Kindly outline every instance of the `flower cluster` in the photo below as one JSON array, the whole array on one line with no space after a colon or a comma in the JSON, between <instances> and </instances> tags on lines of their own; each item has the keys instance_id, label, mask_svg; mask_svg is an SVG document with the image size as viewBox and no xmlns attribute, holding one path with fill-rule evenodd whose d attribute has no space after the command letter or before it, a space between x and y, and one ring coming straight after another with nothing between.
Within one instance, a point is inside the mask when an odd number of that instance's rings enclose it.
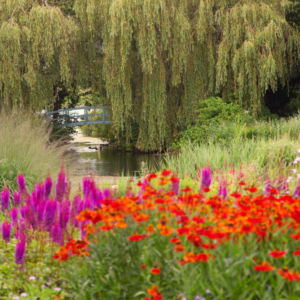
<instances>
[{"instance_id":1,"label":"flower cluster","mask_svg":"<svg viewBox=\"0 0 300 300\"><path fill-rule=\"evenodd\" d=\"M266 243L273 240L275 236L281 235L294 241L300 241L300 199L290 196L271 186L265 194L258 194L258 188L254 186L247 186L245 182L241 181L236 184L236 190L231 191L227 197L226 183L223 181L220 186L222 193L216 196L210 195L211 172L208 167L203 170L200 191L195 193L192 189L186 188L179 190L179 178L170 171L164 170L161 175L151 174L138 184L140 191L137 196L131 193L117 199L107 198L93 209L85 209L80 212L76 219L81 223L84 238L82 244L85 248L84 255L88 254L88 244L92 242L94 234L106 236L108 231L115 235L120 231L129 232L126 228L135 226L138 230L127 236L128 241L134 243L147 243L147 240L159 235L165 239L166 245L178 254L178 264L182 266L188 264L206 263L216 258L216 250L229 243L236 243L243 240L247 243L247 237L254 237L255 243ZM298 272L282 267L276 269L271 263L264 261L253 260L253 269L258 272L266 272L276 270L278 274L289 281L299 281L300 277ZM61 260L67 260L72 253L81 257L82 252L70 251L70 242L58 251L55 257ZM288 251L270 248L268 253L272 259L277 260L286 256ZM162 295L158 290L158 286L154 286L147 292L151 295L145 299L162 299ZM160 275L163 271L156 265L149 272L154 275ZM300 250L294 249L294 257L300 254ZM147 269L146 264L142 264L140 269ZM87 186L85 194L89 194Z\"/></svg>"}]
</instances>

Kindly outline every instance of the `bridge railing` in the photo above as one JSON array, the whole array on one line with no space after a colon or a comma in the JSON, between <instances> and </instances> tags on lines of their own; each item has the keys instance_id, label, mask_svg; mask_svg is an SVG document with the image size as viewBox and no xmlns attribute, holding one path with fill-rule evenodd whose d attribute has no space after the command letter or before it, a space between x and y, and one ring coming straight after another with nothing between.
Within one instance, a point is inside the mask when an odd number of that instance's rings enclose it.
<instances>
[{"instance_id":1,"label":"bridge railing","mask_svg":"<svg viewBox=\"0 0 300 300\"><path fill-rule=\"evenodd\" d=\"M50 112L47 112L47 117L53 121L57 121L62 127L71 126L76 126L92 124L108 124L112 122L106 118L110 115L107 112L107 106L96 106L94 107L84 107L64 109L59 110ZM89 119L96 116L102 116L102 120L97 120L99 119L93 120ZM99 113L99 110L102 110L102 113Z\"/></svg>"}]
</instances>

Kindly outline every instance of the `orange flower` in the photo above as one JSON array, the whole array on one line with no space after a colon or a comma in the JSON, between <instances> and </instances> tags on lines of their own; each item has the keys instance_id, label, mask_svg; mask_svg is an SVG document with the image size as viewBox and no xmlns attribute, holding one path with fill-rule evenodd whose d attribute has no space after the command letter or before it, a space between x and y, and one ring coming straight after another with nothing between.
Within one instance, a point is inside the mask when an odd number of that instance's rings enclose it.
<instances>
[{"instance_id":1,"label":"orange flower","mask_svg":"<svg viewBox=\"0 0 300 300\"><path fill-rule=\"evenodd\" d=\"M162 297L162 295L159 291L159 287L157 285L153 285L152 288L148 289L147 290L148 293L153 297ZM156 299L154 300L158 300L160 299Z\"/></svg>"},{"instance_id":2,"label":"orange flower","mask_svg":"<svg viewBox=\"0 0 300 300\"><path fill-rule=\"evenodd\" d=\"M142 213L136 213L138 214L134 214L133 217L136 222L144 222L148 220L149 219L149 215Z\"/></svg>"},{"instance_id":3,"label":"orange flower","mask_svg":"<svg viewBox=\"0 0 300 300\"><path fill-rule=\"evenodd\" d=\"M122 229L127 227L127 225L124 221L120 221L116 223L115 226L116 227L121 228Z\"/></svg>"},{"instance_id":4,"label":"orange flower","mask_svg":"<svg viewBox=\"0 0 300 300\"><path fill-rule=\"evenodd\" d=\"M274 250L268 253L271 255L271 256L277 259L278 258L282 258L284 255L285 257L286 251L281 251L277 249Z\"/></svg>"},{"instance_id":5,"label":"orange flower","mask_svg":"<svg viewBox=\"0 0 300 300\"><path fill-rule=\"evenodd\" d=\"M161 270L159 268L155 267L151 269L153 270L150 271L151 274L153 274L157 275L161 273Z\"/></svg>"},{"instance_id":6,"label":"orange flower","mask_svg":"<svg viewBox=\"0 0 300 300\"><path fill-rule=\"evenodd\" d=\"M160 234L166 236L170 236L173 232L173 228L169 227L168 228L167 226L163 228L160 232Z\"/></svg>"},{"instance_id":7,"label":"orange flower","mask_svg":"<svg viewBox=\"0 0 300 300\"><path fill-rule=\"evenodd\" d=\"M263 272L265 272L271 271L275 268L268 262L262 262L262 263L254 267L255 272L256 271Z\"/></svg>"},{"instance_id":8,"label":"orange flower","mask_svg":"<svg viewBox=\"0 0 300 300\"><path fill-rule=\"evenodd\" d=\"M181 244L177 244L174 249L175 252L183 252L185 249L185 247Z\"/></svg>"},{"instance_id":9,"label":"orange flower","mask_svg":"<svg viewBox=\"0 0 300 300\"><path fill-rule=\"evenodd\" d=\"M289 280L291 282L295 280L296 281L300 281L300 275L299 273L295 271L291 271L286 267L282 268L284 269L279 269L277 270L278 274L282 276L285 279Z\"/></svg>"},{"instance_id":10,"label":"orange flower","mask_svg":"<svg viewBox=\"0 0 300 300\"><path fill-rule=\"evenodd\" d=\"M149 224L147 228L147 233L155 233L156 231L154 228L153 224Z\"/></svg>"}]
</instances>

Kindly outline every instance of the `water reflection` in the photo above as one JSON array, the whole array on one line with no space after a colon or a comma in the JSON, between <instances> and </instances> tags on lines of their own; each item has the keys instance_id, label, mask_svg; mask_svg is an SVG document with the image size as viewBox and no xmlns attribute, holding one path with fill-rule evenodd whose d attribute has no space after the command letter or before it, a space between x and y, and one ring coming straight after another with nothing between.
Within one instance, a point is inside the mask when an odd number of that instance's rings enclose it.
<instances>
[{"instance_id":1,"label":"water reflection","mask_svg":"<svg viewBox=\"0 0 300 300\"><path fill-rule=\"evenodd\" d=\"M123 174L127 176L131 176L138 175L144 162L144 168L153 171L157 170L161 159L160 155L137 154L129 153L121 153L115 149L104 146L101 151L92 150L87 147L97 147L100 145L88 143L74 143L70 150L77 152L78 158L78 165L75 171L75 175L86 175L91 173L91 170L95 175L102 176L118 176Z\"/></svg>"}]
</instances>

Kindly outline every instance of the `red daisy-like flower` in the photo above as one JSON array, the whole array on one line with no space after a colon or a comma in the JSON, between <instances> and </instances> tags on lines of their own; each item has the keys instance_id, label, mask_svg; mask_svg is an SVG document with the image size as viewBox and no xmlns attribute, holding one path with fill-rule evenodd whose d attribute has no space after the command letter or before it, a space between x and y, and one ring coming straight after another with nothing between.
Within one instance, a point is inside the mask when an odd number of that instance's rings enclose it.
<instances>
[{"instance_id":1,"label":"red daisy-like flower","mask_svg":"<svg viewBox=\"0 0 300 300\"><path fill-rule=\"evenodd\" d=\"M271 256L277 259L277 258L281 258L285 256L286 255L286 251L282 251L275 249L277 250L274 250L268 253L271 255Z\"/></svg>"}]
</instances>

